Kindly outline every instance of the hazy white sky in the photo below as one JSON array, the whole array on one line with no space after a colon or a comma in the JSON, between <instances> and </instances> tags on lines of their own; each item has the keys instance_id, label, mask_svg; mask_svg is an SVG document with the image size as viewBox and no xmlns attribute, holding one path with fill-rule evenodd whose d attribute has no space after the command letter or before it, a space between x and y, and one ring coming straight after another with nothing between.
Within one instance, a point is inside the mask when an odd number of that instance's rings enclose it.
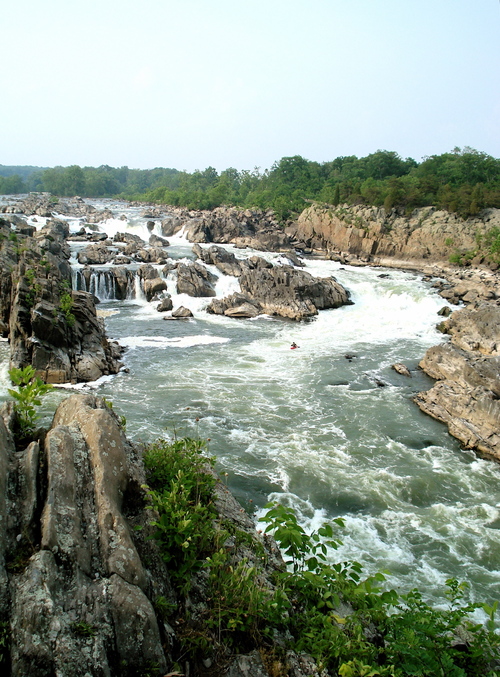
<instances>
[{"instance_id":1,"label":"hazy white sky","mask_svg":"<svg viewBox=\"0 0 500 677\"><path fill-rule=\"evenodd\" d=\"M500 0L140 0L21 0L4 4L0 74L0 164L122 166L137 168L173 167L190 171L211 165L221 170L231 166L240 169L267 168L283 156L298 155L321 162L343 155L363 156L382 148L417 159L467 145L500 157Z\"/></svg>"}]
</instances>

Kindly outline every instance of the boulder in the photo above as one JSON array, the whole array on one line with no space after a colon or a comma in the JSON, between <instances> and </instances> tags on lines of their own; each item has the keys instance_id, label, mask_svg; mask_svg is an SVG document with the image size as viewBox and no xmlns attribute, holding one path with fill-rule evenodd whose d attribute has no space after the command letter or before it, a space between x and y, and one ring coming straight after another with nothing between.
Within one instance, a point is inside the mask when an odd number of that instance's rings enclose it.
<instances>
[{"instance_id":1,"label":"boulder","mask_svg":"<svg viewBox=\"0 0 500 677\"><path fill-rule=\"evenodd\" d=\"M214 297L216 294L213 284L216 280L216 276L209 272L203 265L196 263L186 264L180 263L177 268L177 292L187 294L194 297Z\"/></svg>"},{"instance_id":2,"label":"boulder","mask_svg":"<svg viewBox=\"0 0 500 677\"><path fill-rule=\"evenodd\" d=\"M235 276L240 276L243 268L242 266L243 262L238 261L235 256L235 255L221 247L214 245L207 248L202 248L199 244L195 244L193 248L194 254L205 263L215 265L223 274Z\"/></svg>"},{"instance_id":3,"label":"boulder","mask_svg":"<svg viewBox=\"0 0 500 677\"><path fill-rule=\"evenodd\" d=\"M77 258L79 263L85 265L85 264L92 265L100 265L108 263L115 257L116 253L102 244L96 244L84 248L78 252Z\"/></svg>"},{"instance_id":4,"label":"boulder","mask_svg":"<svg viewBox=\"0 0 500 677\"><path fill-rule=\"evenodd\" d=\"M157 294L167 289L167 284L165 280L159 277L155 277L157 278L143 280L143 286L144 292L148 301L151 301L155 296Z\"/></svg>"},{"instance_id":5,"label":"boulder","mask_svg":"<svg viewBox=\"0 0 500 677\"><path fill-rule=\"evenodd\" d=\"M262 307L264 313L300 320L312 317L317 314L319 309L336 308L351 303L349 292L342 287L334 278L316 278L304 271L298 270L290 266L280 266L271 268L258 268L245 272L240 278L240 285L242 293L254 301L258 301Z\"/></svg>"},{"instance_id":6,"label":"boulder","mask_svg":"<svg viewBox=\"0 0 500 677\"><path fill-rule=\"evenodd\" d=\"M404 364L400 363L396 363L392 365L391 364L391 368L400 374L411 378L411 374L410 371Z\"/></svg>"},{"instance_id":7,"label":"boulder","mask_svg":"<svg viewBox=\"0 0 500 677\"><path fill-rule=\"evenodd\" d=\"M181 319L193 317L193 313L187 308L183 307L185 306L180 306L180 307L173 311L171 315L172 318L177 319Z\"/></svg>"},{"instance_id":8,"label":"boulder","mask_svg":"<svg viewBox=\"0 0 500 677\"><path fill-rule=\"evenodd\" d=\"M157 311L160 312L164 312L172 310L173 306L173 303L170 295L168 293L161 301L158 305L157 307Z\"/></svg>"}]
</instances>

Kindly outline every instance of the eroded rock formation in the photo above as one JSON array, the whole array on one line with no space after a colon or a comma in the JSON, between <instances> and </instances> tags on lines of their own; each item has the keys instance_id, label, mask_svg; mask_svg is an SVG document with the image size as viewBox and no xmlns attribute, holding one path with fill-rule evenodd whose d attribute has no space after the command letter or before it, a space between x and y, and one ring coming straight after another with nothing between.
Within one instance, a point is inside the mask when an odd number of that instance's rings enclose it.
<instances>
[{"instance_id":1,"label":"eroded rock formation","mask_svg":"<svg viewBox=\"0 0 500 677\"><path fill-rule=\"evenodd\" d=\"M57 383L95 380L104 374L117 373L121 367L119 345L107 341L103 321L97 317L93 296L83 291L71 291L71 270L68 262L69 248L66 242L68 227L65 222L53 220L37 232L28 226L12 231L9 223L0 222L0 265L0 329L10 342L12 366L21 367L31 363L46 382Z\"/></svg>"},{"instance_id":2,"label":"eroded rock formation","mask_svg":"<svg viewBox=\"0 0 500 677\"><path fill-rule=\"evenodd\" d=\"M169 571L154 540L148 539L152 514L146 507L145 477L140 452L128 442L116 415L102 399L89 395L72 395L58 407L50 430L23 450L17 451L11 434L13 419L12 405L4 405L0 417L0 619L3 634L2 665L6 677L88 676L129 677L146 674L161 677L173 669L176 633L184 629L185 619L174 628L167 623L158 598L173 609L181 602L170 583ZM245 536L239 545L229 544L236 560L260 568L259 584L271 586L269 576L283 564L273 539L257 535L251 520L219 481L215 487L215 507L222 521ZM197 613L202 613L208 577L201 572L195 582L189 608L195 634ZM209 674L222 674L219 668Z\"/></svg>"},{"instance_id":3,"label":"eroded rock formation","mask_svg":"<svg viewBox=\"0 0 500 677\"><path fill-rule=\"evenodd\" d=\"M466 448L473 448L485 455L500 460L500 307L492 304L483 304L476 308L472 307L455 311L440 326L451 337L450 342L436 346L428 350L419 367L437 381L432 389L418 394L414 400L422 410L447 424L451 434L461 441Z\"/></svg>"},{"instance_id":4,"label":"eroded rock formation","mask_svg":"<svg viewBox=\"0 0 500 677\"><path fill-rule=\"evenodd\" d=\"M405 262L414 261L420 265L424 262L447 261L450 255L457 250L474 250L477 244L476 236L495 226L500 226L500 209L485 209L478 217L465 220L454 214L431 207L415 209L408 217L394 208L389 214L381 207L353 206L341 205L337 207L313 205L301 214L296 224L285 230L296 247L344 257L363 260L384 265L401 265Z\"/></svg>"}]
</instances>

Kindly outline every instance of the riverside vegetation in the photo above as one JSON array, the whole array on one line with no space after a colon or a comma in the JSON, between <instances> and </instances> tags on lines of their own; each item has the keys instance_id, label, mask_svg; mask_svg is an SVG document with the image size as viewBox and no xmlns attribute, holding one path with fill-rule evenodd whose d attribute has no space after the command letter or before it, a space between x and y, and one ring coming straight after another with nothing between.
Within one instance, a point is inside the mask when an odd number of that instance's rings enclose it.
<instances>
[{"instance_id":1,"label":"riverside vegetation","mask_svg":"<svg viewBox=\"0 0 500 677\"><path fill-rule=\"evenodd\" d=\"M424 158L420 164L411 158L402 159L395 151L379 150L365 157L344 156L322 163L310 161L300 156L283 157L262 173L258 167L251 171L229 168L219 173L212 167L190 173L170 168L157 168L150 170L134 170L127 167L113 168L106 165L97 168L76 166L48 168L0 166L0 194L20 193L30 191L46 191L58 196L114 197L167 204L194 209L212 209L223 204L247 208L272 209L282 221L296 217L311 200L336 206L340 204L383 206L387 212L394 207L403 209L408 214L417 207L432 206L455 213L464 218L477 215L485 207L500 207L500 160L471 148L455 148L450 152Z\"/></svg>"},{"instance_id":2,"label":"riverside vegetation","mask_svg":"<svg viewBox=\"0 0 500 677\"><path fill-rule=\"evenodd\" d=\"M177 628L170 649L171 672L181 674L189 664L196 674L222 674L235 654L258 652L267 673L273 677L289 675L290 656L311 655L320 673L348 677L498 677L500 638L494 627L497 604L490 606L466 602L466 586L453 579L447 581L448 608L438 609L427 604L418 589L402 595L393 590L383 590L387 572L364 577L361 566L355 562L333 562L332 552L339 546L343 520L337 519L308 534L299 524L292 508L270 503L261 519L265 533L258 537L238 528L236 522L222 518L217 508L217 478L213 471L214 459L207 456L207 442L187 438L170 440L160 439L143 450L146 483L142 490L151 515L145 523L135 525L141 538L156 544L174 589L174 596L156 596L155 612L168 626ZM19 397L15 397L14 408L18 417L27 416L32 424L42 394L30 371L10 370L19 385ZM85 619L71 623L73 635L83 642L96 641L97 629ZM1 622L0 660L8 661L10 638L9 624ZM267 534L273 535L285 559L270 567ZM159 666L150 662L146 668L122 667L123 675L160 675ZM472 614L481 607L489 616L485 625L472 621ZM237 548L243 544L249 557L242 557ZM103 403L104 411L112 412L109 403Z\"/></svg>"},{"instance_id":3,"label":"riverside vegetation","mask_svg":"<svg viewBox=\"0 0 500 677\"><path fill-rule=\"evenodd\" d=\"M466 603L466 586L453 579L447 580L448 609L437 609L428 605L416 588L405 595L380 588L386 579L385 572L363 578L361 566L355 562L331 563L331 554L341 542L337 536L344 524L340 518L308 535L299 524L293 510L278 504L267 504L267 512L260 520L279 545L287 566L275 572L271 588L260 583L258 569L244 560L234 563L228 543L231 533L217 517L213 504L214 475L208 469L215 461L203 455L205 444L199 440L183 439L172 442L161 440L149 446L144 455L149 485L148 496L158 516L152 523L153 533L178 589L184 595L188 594L194 572L207 569L209 596L195 633L187 619L185 635L181 641L181 652L196 661L196 653L206 657L208 651L220 655L233 651L259 649L267 661L272 659L276 674L286 674L286 648L312 655L319 669L342 677L381 676L463 677L482 674L494 677L500 673L494 666L500 645L494 622L496 606ZM485 626L471 621L471 613L482 607L490 617ZM185 617L187 608L178 608L176 614Z\"/></svg>"}]
</instances>

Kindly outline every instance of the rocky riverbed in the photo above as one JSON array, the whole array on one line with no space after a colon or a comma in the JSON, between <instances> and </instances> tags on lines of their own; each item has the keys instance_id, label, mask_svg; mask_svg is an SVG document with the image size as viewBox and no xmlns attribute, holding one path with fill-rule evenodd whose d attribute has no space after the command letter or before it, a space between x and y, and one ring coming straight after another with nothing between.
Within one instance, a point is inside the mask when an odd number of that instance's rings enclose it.
<instances>
[{"instance_id":1,"label":"rocky riverbed","mask_svg":"<svg viewBox=\"0 0 500 677\"><path fill-rule=\"evenodd\" d=\"M447 259L451 251L473 247L478 235L500 224L500 210L489 209L467 221L433 208L422 208L405 217L395 210L388 214L381 208L311 206L284 232L270 212L225 208L199 212L165 206L144 207L144 217L160 220L163 237L151 234L148 242L126 233L117 233L111 241L95 225L113 215L108 209L98 210L80 198L55 201L48 195L31 196L2 207L8 221L2 223L0 299L0 330L11 339L11 362L16 367L30 362L48 382L91 380L119 369L120 348L106 340L90 291L93 264L111 264L108 283L113 286L117 298L126 298L134 281L128 265L140 263L139 275L146 298L158 302L158 311L167 313L166 320L188 317L186 308L174 309L157 267L168 260L168 237L182 231L193 243L233 243L238 246L285 252L286 265L275 268L258 255L243 263L220 246L203 248L196 244L193 251L198 260L189 264L175 264L178 291L201 297L213 297L215 277L204 265L214 264L221 272L239 277L241 292L210 302L208 312L246 319L265 312L297 320L314 316L321 309L350 303L349 294L333 279L321 280L301 271L296 251L331 258L354 265L372 265L417 270L433 279L443 298L458 309L440 323L443 332L451 337L449 342L429 350L419 366L438 382L431 390L414 398L423 411L447 424L450 432L466 446L500 461L499 438L497 434L500 411L497 360L500 343L500 277L494 264L477 257L467 269L449 265ZM71 309L61 310L62 287L70 281L67 224L54 220L37 232L23 220L29 216L51 217L56 209L59 214L84 218L86 225L71 240L88 243L79 253L83 290L71 292ZM167 263L164 274L173 268ZM152 232L154 220L147 223Z\"/></svg>"}]
</instances>

